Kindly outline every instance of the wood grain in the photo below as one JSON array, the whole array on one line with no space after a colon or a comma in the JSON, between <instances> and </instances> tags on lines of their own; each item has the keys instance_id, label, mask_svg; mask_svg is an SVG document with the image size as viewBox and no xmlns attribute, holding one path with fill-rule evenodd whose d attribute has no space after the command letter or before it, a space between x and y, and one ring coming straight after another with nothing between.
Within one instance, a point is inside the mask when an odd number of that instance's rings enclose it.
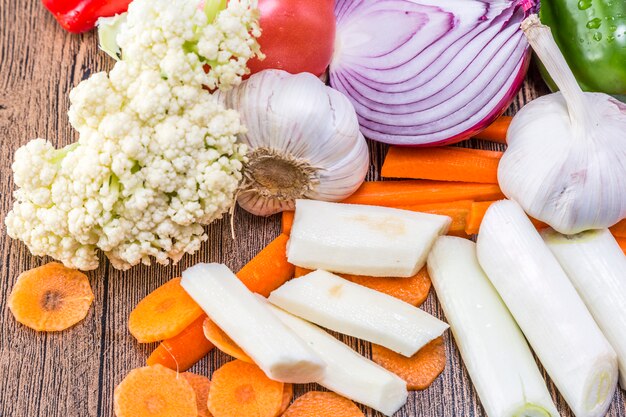
<instances>
[{"instance_id":1,"label":"wood grain","mask_svg":"<svg viewBox=\"0 0 626 417\"><path fill-rule=\"evenodd\" d=\"M236 240L231 240L228 222L220 220L209 228L209 243L195 256L184 258L179 265L172 267L138 267L128 272L116 271L103 261L99 269L88 274L96 297L93 308L82 323L63 333L39 334L16 323L6 306L7 295L19 273L50 260L32 257L24 245L7 237L3 221L0 227L0 417L21 417L112 416L112 396L114 388L131 368L141 366L154 345L138 345L126 330L127 317L133 306L150 291L197 261L224 262L236 271L279 232L279 218L258 218L236 210ZM13 185L10 166L14 151L33 137L46 137L60 147L75 140L76 136L67 122L68 94L70 88L94 72L110 68L112 62L98 50L94 33L75 37L62 31L37 0L0 0L0 219L4 219L11 206ZM448 358L446 370L429 389L412 394L406 407L396 415L404 417L484 416L483 411L448 333L446 343ZM509 110L512 115L523 103L547 91L536 74L532 73ZM215 350L193 370L206 375L230 358ZM371 143L372 168L368 178L377 180L386 146ZM626 417L624 392L618 389L609 417ZM423 308L439 317L444 317L432 293ZM564 416L572 416L551 383L550 389ZM370 345L346 338L362 354L369 355ZM498 148L473 140L466 144L473 147ZM309 386L297 386L296 395L301 395ZM379 416L367 409L367 416Z\"/></svg>"}]
</instances>

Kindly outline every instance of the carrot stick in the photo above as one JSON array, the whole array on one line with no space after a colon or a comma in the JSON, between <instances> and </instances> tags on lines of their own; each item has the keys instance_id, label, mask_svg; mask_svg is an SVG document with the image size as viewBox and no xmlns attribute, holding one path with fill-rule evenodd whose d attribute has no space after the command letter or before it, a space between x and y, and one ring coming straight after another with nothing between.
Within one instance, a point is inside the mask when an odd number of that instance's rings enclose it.
<instances>
[{"instance_id":1,"label":"carrot stick","mask_svg":"<svg viewBox=\"0 0 626 417\"><path fill-rule=\"evenodd\" d=\"M616 237L619 237L626 238L626 219L619 222L610 228L611 233Z\"/></svg>"},{"instance_id":2,"label":"carrot stick","mask_svg":"<svg viewBox=\"0 0 626 417\"><path fill-rule=\"evenodd\" d=\"M417 180L408 180L406 181L382 181L366 182L352 195L343 201L344 203L359 204L393 207L404 207L435 203L450 202L464 200L482 201L495 200L505 198L497 184L487 184L443 181Z\"/></svg>"},{"instance_id":3,"label":"carrot stick","mask_svg":"<svg viewBox=\"0 0 626 417\"><path fill-rule=\"evenodd\" d=\"M431 287L431 281L425 266L417 274L412 277L407 278L389 277L374 277L343 274L338 275L352 282L386 294L392 296L412 305L417 306L421 305L427 298ZM296 266L295 277L300 277L313 271Z\"/></svg>"},{"instance_id":4,"label":"carrot stick","mask_svg":"<svg viewBox=\"0 0 626 417\"><path fill-rule=\"evenodd\" d=\"M442 336L435 339L426 345L411 357L408 358L381 346L372 343L372 360L390 371L394 373L407 382L407 389L412 390L421 390L425 389L432 384L445 368L446 361L445 348Z\"/></svg>"},{"instance_id":5,"label":"carrot stick","mask_svg":"<svg viewBox=\"0 0 626 417\"><path fill-rule=\"evenodd\" d=\"M458 181L493 184L497 184L497 167L503 152L453 147L417 148L411 148L392 146L387 153L381 172L382 176L388 178L405 178L447 181Z\"/></svg>"},{"instance_id":6,"label":"carrot stick","mask_svg":"<svg viewBox=\"0 0 626 417\"><path fill-rule=\"evenodd\" d=\"M187 370L212 350L214 345L204 337L203 324L206 314L196 320L179 334L171 338L164 340L152 353L147 360L147 364L151 366L159 364L171 369L182 372Z\"/></svg>"},{"instance_id":7,"label":"carrot stick","mask_svg":"<svg viewBox=\"0 0 626 417\"><path fill-rule=\"evenodd\" d=\"M461 200L463 201L442 202L413 205L405 205L391 206L395 208L412 211L443 215L449 216L453 219L449 230L450 234L457 234L462 231L465 234L466 223L473 201L469 200ZM283 234L290 234L294 218L294 211L285 211L282 215L282 228Z\"/></svg>"},{"instance_id":8,"label":"carrot stick","mask_svg":"<svg viewBox=\"0 0 626 417\"><path fill-rule=\"evenodd\" d=\"M626 255L626 238L620 237L616 237L616 239L620 247Z\"/></svg>"},{"instance_id":9,"label":"carrot stick","mask_svg":"<svg viewBox=\"0 0 626 417\"><path fill-rule=\"evenodd\" d=\"M257 365L235 360L224 365L213 373L209 394L208 403L209 410L214 417L242 417L246 416L265 417L275 417L280 412L283 402L284 383L270 380Z\"/></svg>"},{"instance_id":10,"label":"carrot stick","mask_svg":"<svg viewBox=\"0 0 626 417\"><path fill-rule=\"evenodd\" d=\"M506 144L506 137L507 131L513 117L507 116L501 116L489 126L481 132L474 136L477 137L475 138L489 141Z\"/></svg>"},{"instance_id":11,"label":"carrot stick","mask_svg":"<svg viewBox=\"0 0 626 417\"><path fill-rule=\"evenodd\" d=\"M489 207L494 201L484 201L482 202L474 202L471 207L466 222L465 233L468 235L475 234L479 232L480 225L484 216L486 212ZM534 226L539 230L544 228L549 227L547 224L531 217L529 217Z\"/></svg>"},{"instance_id":12,"label":"carrot stick","mask_svg":"<svg viewBox=\"0 0 626 417\"><path fill-rule=\"evenodd\" d=\"M237 274L238 278L252 291L267 297L271 292L293 277L295 267L287 262L286 249L288 236L280 235L243 267ZM213 349L214 345L207 340L204 334L203 327L204 318L208 317L204 314L179 334L163 341L148 358L148 365L159 364L172 369L177 369L182 372L192 366Z\"/></svg>"}]
</instances>

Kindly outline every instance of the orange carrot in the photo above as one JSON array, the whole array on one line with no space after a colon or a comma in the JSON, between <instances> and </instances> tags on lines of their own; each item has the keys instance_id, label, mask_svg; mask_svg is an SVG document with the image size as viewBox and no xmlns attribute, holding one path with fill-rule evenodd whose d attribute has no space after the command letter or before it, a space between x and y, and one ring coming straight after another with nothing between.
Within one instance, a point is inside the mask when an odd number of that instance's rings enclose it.
<instances>
[{"instance_id":1,"label":"orange carrot","mask_svg":"<svg viewBox=\"0 0 626 417\"><path fill-rule=\"evenodd\" d=\"M324 416L341 417L364 417L363 413L353 402L348 399L331 392L310 391L297 399L285 412L281 417L320 417Z\"/></svg>"},{"instance_id":2,"label":"orange carrot","mask_svg":"<svg viewBox=\"0 0 626 417\"><path fill-rule=\"evenodd\" d=\"M286 247L289 236L281 235L274 240L237 273L238 278L252 291L267 297L271 292L293 277L294 266L288 263L286 255ZM163 341L148 358L148 364L161 364L172 369L183 371L189 368L207 354L215 346L206 339L203 329L203 321L207 317L203 315L195 321L178 335Z\"/></svg>"},{"instance_id":3,"label":"orange carrot","mask_svg":"<svg viewBox=\"0 0 626 417\"><path fill-rule=\"evenodd\" d=\"M415 306L419 306L425 301L428 296L431 285L431 281L425 266L417 274L412 277L407 278L387 277L373 277L343 274L338 275L352 282L378 291L392 296ZM300 277L313 271L296 266L295 277Z\"/></svg>"},{"instance_id":4,"label":"orange carrot","mask_svg":"<svg viewBox=\"0 0 626 417\"><path fill-rule=\"evenodd\" d=\"M626 238L620 237L616 237L616 239L620 247L626 255Z\"/></svg>"},{"instance_id":5,"label":"orange carrot","mask_svg":"<svg viewBox=\"0 0 626 417\"><path fill-rule=\"evenodd\" d=\"M162 366L158 365L133 369L115 389L114 394L114 408L116 417L136 417L141 416L164 417L198 417L198 412L195 393L192 387L185 378L179 378L176 372Z\"/></svg>"},{"instance_id":6,"label":"orange carrot","mask_svg":"<svg viewBox=\"0 0 626 417\"><path fill-rule=\"evenodd\" d=\"M462 182L420 180L408 180L406 181L382 181L366 182L352 195L343 201L344 203L374 205L392 207L404 207L435 203L450 202L464 200L483 201L500 199L504 197L497 184L466 183Z\"/></svg>"},{"instance_id":7,"label":"orange carrot","mask_svg":"<svg viewBox=\"0 0 626 417\"><path fill-rule=\"evenodd\" d=\"M489 126L481 132L474 136L477 137L475 138L489 141L506 144L506 134L512 119L512 117L508 116L501 116Z\"/></svg>"},{"instance_id":8,"label":"orange carrot","mask_svg":"<svg viewBox=\"0 0 626 417\"><path fill-rule=\"evenodd\" d=\"M214 417L241 417L245 416L266 417L275 417L280 411L283 401L284 384L270 379L256 365L237 360L235 360L224 365L213 373L209 394L208 407Z\"/></svg>"},{"instance_id":9,"label":"orange carrot","mask_svg":"<svg viewBox=\"0 0 626 417\"><path fill-rule=\"evenodd\" d=\"M454 147L411 148L392 146L387 153L381 172L382 177L391 178L405 178L447 181L456 181L480 183L497 184L497 168L502 152Z\"/></svg>"},{"instance_id":10,"label":"orange carrot","mask_svg":"<svg viewBox=\"0 0 626 417\"><path fill-rule=\"evenodd\" d=\"M8 299L8 306L17 321L28 327L38 331L59 331L64 330L78 323L86 317L94 297L87 276L80 271L68 268L59 263L54 262L26 271L19 275Z\"/></svg>"},{"instance_id":11,"label":"orange carrot","mask_svg":"<svg viewBox=\"0 0 626 417\"><path fill-rule=\"evenodd\" d=\"M471 206L470 211L467 217L466 222L465 233L468 235L475 234L479 232L480 225L485 214L490 205L494 202L492 201L485 201L483 202L474 202ZM549 227L546 223L542 222L531 217L529 217L534 226L539 230L544 228Z\"/></svg>"},{"instance_id":12,"label":"orange carrot","mask_svg":"<svg viewBox=\"0 0 626 417\"><path fill-rule=\"evenodd\" d=\"M442 202L414 205L406 205L392 206L395 208L411 211L429 213L449 216L452 220L448 234L456 234L460 233L465 234L466 223L473 201L469 200L461 200L463 201ZM286 211L282 213L282 230L283 234L290 234L294 218L294 211Z\"/></svg>"},{"instance_id":13,"label":"orange carrot","mask_svg":"<svg viewBox=\"0 0 626 417\"><path fill-rule=\"evenodd\" d=\"M619 222L610 228L611 233L616 237L619 237L626 238L626 219Z\"/></svg>"},{"instance_id":14,"label":"orange carrot","mask_svg":"<svg viewBox=\"0 0 626 417\"><path fill-rule=\"evenodd\" d=\"M147 360L147 365L154 365L159 364L171 369L182 372L187 370L212 350L214 345L204 337L203 327L203 323L206 316L201 316L179 334L171 338L164 340L152 353Z\"/></svg>"},{"instance_id":15,"label":"orange carrot","mask_svg":"<svg viewBox=\"0 0 626 417\"><path fill-rule=\"evenodd\" d=\"M280 417L286 410L289 406L293 398L293 384L289 383L285 383L284 386L283 393L283 397L281 407L278 414L277 413L276 417Z\"/></svg>"},{"instance_id":16,"label":"orange carrot","mask_svg":"<svg viewBox=\"0 0 626 417\"><path fill-rule=\"evenodd\" d=\"M445 369L446 360L445 349L443 338L439 337L426 345L410 358L404 356L378 345L372 344L372 360L400 377L407 382L407 389L412 390L422 390L427 388L441 373Z\"/></svg>"},{"instance_id":17,"label":"orange carrot","mask_svg":"<svg viewBox=\"0 0 626 417\"><path fill-rule=\"evenodd\" d=\"M184 372L179 375L186 379L193 389L196 395L196 403L198 411L198 417L212 417L208 409L208 395L210 387L210 380L206 377L188 372Z\"/></svg>"},{"instance_id":18,"label":"orange carrot","mask_svg":"<svg viewBox=\"0 0 626 417\"><path fill-rule=\"evenodd\" d=\"M246 286L250 291L255 292L265 297L269 296L271 292L293 277L294 270L294 266L289 263L287 259L286 249L289 236L281 234L269 244L242 268L236 275Z\"/></svg>"},{"instance_id":19,"label":"orange carrot","mask_svg":"<svg viewBox=\"0 0 626 417\"><path fill-rule=\"evenodd\" d=\"M204 320L203 327L205 337L216 347L223 352L237 359L250 363L255 363L231 338L208 317Z\"/></svg>"},{"instance_id":20,"label":"orange carrot","mask_svg":"<svg viewBox=\"0 0 626 417\"><path fill-rule=\"evenodd\" d=\"M129 317L128 327L131 334L141 343L155 342L176 336L196 319L204 314L202 309L187 293L180 284L180 278L174 278L150 293L134 308Z\"/></svg>"}]
</instances>

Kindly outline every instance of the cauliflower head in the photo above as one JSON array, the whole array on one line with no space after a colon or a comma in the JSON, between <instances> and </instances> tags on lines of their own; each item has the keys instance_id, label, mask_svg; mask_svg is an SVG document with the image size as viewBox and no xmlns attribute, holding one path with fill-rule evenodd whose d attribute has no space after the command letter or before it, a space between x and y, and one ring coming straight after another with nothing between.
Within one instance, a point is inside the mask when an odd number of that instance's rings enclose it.
<instances>
[{"instance_id":1,"label":"cauliflower head","mask_svg":"<svg viewBox=\"0 0 626 417\"><path fill-rule=\"evenodd\" d=\"M239 83L246 70L246 60L258 54L258 17L248 1L230 0L226 9L212 17L193 0L134 0L117 37L124 56L109 73L95 73L70 92L69 122L79 133L79 142L58 150L45 139L36 139L17 150L12 168L16 186L14 206L5 219L8 235L25 242L34 255L48 255L73 268L88 270L98 268L98 249L102 250L116 269L127 269L139 263L149 264L153 258L160 264L178 261L184 254L196 252L207 237L203 226L222 216L232 205L240 180L246 149L235 141L244 130L237 113L222 107L208 90L215 88L227 89Z\"/></svg>"}]
</instances>

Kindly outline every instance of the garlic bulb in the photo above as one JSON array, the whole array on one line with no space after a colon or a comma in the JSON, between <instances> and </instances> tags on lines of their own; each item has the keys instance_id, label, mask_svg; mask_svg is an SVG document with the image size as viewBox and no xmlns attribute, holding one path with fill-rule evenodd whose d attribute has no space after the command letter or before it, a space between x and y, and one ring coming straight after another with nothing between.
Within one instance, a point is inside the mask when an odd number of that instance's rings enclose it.
<instances>
[{"instance_id":1,"label":"garlic bulb","mask_svg":"<svg viewBox=\"0 0 626 417\"><path fill-rule=\"evenodd\" d=\"M508 147L499 165L498 180L505 195L519 203L529 215L545 222L563 234L574 234L585 230L609 227L626 217L626 105L605 94L582 92L554 40L549 28L541 24L536 15L532 15L522 23L522 27L531 45L560 89L560 92L541 97L531 102L521 109L513 119L507 134Z\"/></svg>"},{"instance_id":2,"label":"garlic bulb","mask_svg":"<svg viewBox=\"0 0 626 417\"><path fill-rule=\"evenodd\" d=\"M247 128L247 133L239 135L240 141L249 146L248 161L244 167L244 178L238 197L238 203L245 209L254 214L267 216L284 210L294 210L296 199L311 199L329 201L340 201L356 191L365 178L369 165L369 153L364 137L360 132L357 117L353 106L343 94L328 87L312 74L304 73L294 75L278 70L266 70L252 76L239 86L227 92L216 93L226 106L239 111L242 122Z\"/></svg>"}]
</instances>

